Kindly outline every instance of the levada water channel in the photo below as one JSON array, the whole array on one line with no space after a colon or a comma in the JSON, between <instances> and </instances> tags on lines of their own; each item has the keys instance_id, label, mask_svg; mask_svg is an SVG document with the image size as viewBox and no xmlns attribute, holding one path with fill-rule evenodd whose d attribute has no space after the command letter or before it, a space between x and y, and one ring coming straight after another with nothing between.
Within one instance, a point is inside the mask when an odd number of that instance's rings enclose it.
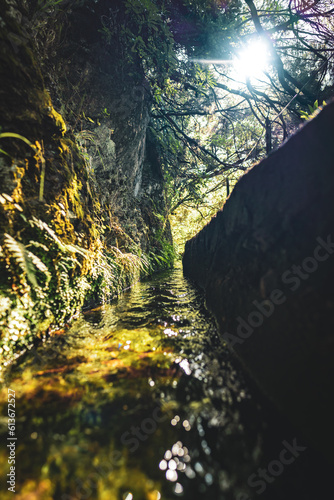
<instances>
[{"instance_id":1,"label":"levada water channel","mask_svg":"<svg viewBox=\"0 0 334 500\"><path fill-rule=\"evenodd\" d=\"M264 400L237 362L220 341L214 321L205 308L203 296L182 276L182 268L178 267L132 287L115 302L83 313L66 332L60 331L26 353L7 373L7 379L1 391L1 499L38 500L84 500L89 499L112 500L165 500L176 499L248 500L253 499L288 500L329 498L325 493L331 476L325 464L290 425ZM16 417L15 466L15 493L9 490L7 399L7 386L15 392Z\"/></svg>"}]
</instances>

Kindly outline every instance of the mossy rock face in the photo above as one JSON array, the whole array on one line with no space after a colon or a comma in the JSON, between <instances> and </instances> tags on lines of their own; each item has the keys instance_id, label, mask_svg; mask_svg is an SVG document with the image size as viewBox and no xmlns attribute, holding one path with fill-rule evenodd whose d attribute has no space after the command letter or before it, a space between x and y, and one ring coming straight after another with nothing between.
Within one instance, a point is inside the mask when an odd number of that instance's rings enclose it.
<instances>
[{"instance_id":1,"label":"mossy rock face","mask_svg":"<svg viewBox=\"0 0 334 500\"><path fill-rule=\"evenodd\" d=\"M16 146L15 141L23 142L16 138L8 139L5 147L7 155L2 161L3 189L0 199L1 240L0 317L1 345L0 350L4 357L10 359L14 351L18 352L33 342L36 337L43 334L52 324L66 321L80 310L88 290L89 277L82 276L83 263L89 275L95 259L94 247L98 237L98 229L94 231L93 214L88 210L86 201L82 196L85 179L79 181L83 163L79 156L74 143L72 148L59 152L63 145L63 131L55 122L53 134L48 136L42 128L43 122L51 117L42 109L37 110L41 118L40 125L33 114L29 116L33 131L41 127L40 134L35 142L36 146L43 144L39 155ZM47 174L43 194L40 189L43 165ZM74 231L74 221L80 231ZM75 220L71 219L69 213L73 213ZM50 150L56 151L53 157Z\"/></svg>"},{"instance_id":2,"label":"mossy rock face","mask_svg":"<svg viewBox=\"0 0 334 500\"><path fill-rule=\"evenodd\" d=\"M99 32L103 5L94 13L89 3L85 7L71 6L64 2L61 8L51 5L47 10L36 3L23 0L5 0L1 2L0 61L1 73L0 114L0 222L1 226L0 247L0 353L7 361L56 324L67 323L85 304L91 304L112 298L141 274L171 265L173 254L169 225L165 219L166 209L161 172L152 158L151 145L146 138L151 104L147 84L138 70L138 61L123 54L123 61L105 41ZM89 29L83 35L77 26L88 21Z\"/></svg>"},{"instance_id":3,"label":"mossy rock face","mask_svg":"<svg viewBox=\"0 0 334 500\"><path fill-rule=\"evenodd\" d=\"M64 117L69 128L73 131L80 150L87 162L90 187L98 191L99 213L105 227L104 236L109 243L124 249L130 245L130 240L144 252L161 251L163 244L151 237L146 216L147 206L151 214L155 213L153 228L163 228L161 239L171 241L171 233L166 221L161 222L160 217L167 214L162 173L158 172L151 153L152 140L147 138L152 100L152 93L144 73L143 65L138 54L131 50L133 42L126 46L122 29L106 30L104 24L112 21L113 16L125 16L124 2L116 2L112 15L108 2L87 2L80 5L72 5L60 20L66 33L42 63L53 100ZM50 23L50 29L54 30L54 23ZM125 229L121 235L119 228Z\"/></svg>"}]
</instances>

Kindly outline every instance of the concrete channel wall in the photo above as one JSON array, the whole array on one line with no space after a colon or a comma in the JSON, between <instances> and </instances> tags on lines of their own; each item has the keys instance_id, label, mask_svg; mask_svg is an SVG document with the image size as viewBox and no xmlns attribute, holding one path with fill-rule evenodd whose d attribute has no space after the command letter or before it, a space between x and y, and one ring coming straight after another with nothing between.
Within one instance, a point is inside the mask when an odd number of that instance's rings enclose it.
<instances>
[{"instance_id":1,"label":"concrete channel wall","mask_svg":"<svg viewBox=\"0 0 334 500\"><path fill-rule=\"evenodd\" d=\"M247 172L240 180L224 206L203 230L187 242L183 260L184 274L205 289L207 304L216 316L222 338L236 354L263 391L305 436L305 440L333 461L334 437L333 427L334 417L333 386L334 378L334 154L334 103L332 102L277 150Z\"/></svg>"}]
</instances>

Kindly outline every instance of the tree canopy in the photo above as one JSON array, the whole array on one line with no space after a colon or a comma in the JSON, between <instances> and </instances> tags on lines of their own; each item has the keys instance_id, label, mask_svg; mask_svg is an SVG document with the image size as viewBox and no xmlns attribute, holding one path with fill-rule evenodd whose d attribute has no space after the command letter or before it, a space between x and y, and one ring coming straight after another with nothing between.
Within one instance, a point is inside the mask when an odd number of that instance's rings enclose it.
<instances>
[{"instance_id":1,"label":"tree canopy","mask_svg":"<svg viewBox=\"0 0 334 500\"><path fill-rule=\"evenodd\" d=\"M333 95L334 9L330 1L294 0L234 0L223 2L215 0L144 1L128 0L126 4L137 30L133 34L135 47L140 47L139 53L144 70L151 85L153 100L151 127L158 141L170 202L171 212L184 203L198 208L203 203L206 195L225 187L225 194L229 194L230 186L242 172L277 146L295 130L301 122ZM254 73L249 66L259 64L260 48L266 50L266 63L259 74Z\"/></svg>"},{"instance_id":2,"label":"tree canopy","mask_svg":"<svg viewBox=\"0 0 334 500\"><path fill-rule=\"evenodd\" d=\"M95 20L93 27L80 26L81 31L95 32L104 41L106 49L115 54L115 64L119 64L120 79L134 78L149 96L152 101L150 131L156 145L166 185L166 190L171 213L184 204L199 209L208 203L204 196L219 192L217 200L227 195L240 174L276 147L296 129L302 121L314 112L333 95L334 9L330 0L115 0L82 0L74 5L67 0L50 0L45 2L38 0L37 5L43 4L46 12L68 9L90 9Z\"/></svg>"}]
</instances>

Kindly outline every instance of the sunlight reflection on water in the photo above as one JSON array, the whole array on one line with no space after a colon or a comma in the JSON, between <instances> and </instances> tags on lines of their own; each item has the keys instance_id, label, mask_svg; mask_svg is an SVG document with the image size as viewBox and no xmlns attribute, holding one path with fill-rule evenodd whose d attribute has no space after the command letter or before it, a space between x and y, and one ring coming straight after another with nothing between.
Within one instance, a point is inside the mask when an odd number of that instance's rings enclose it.
<instances>
[{"instance_id":1,"label":"sunlight reflection on water","mask_svg":"<svg viewBox=\"0 0 334 500\"><path fill-rule=\"evenodd\" d=\"M266 424L258 402L253 400L241 373L219 341L214 321L204 307L201 295L183 278L181 269L177 268L142 283L138 283L115 302L84 313L66 333L56 335L27 355L12 372L12 385L16 387L18 405L24 417L18 423L20 446L18 453L19 478L21 491L33 492L34 498L124 500L168 500L182 496L186 500L206 499L235 500L236 494L247 490L247 478L259 464L263 453L263 438ZM2 499L12 498L4 492ZM0 462L6 458L0 454Z\"/></svg>"}]
</instances>

